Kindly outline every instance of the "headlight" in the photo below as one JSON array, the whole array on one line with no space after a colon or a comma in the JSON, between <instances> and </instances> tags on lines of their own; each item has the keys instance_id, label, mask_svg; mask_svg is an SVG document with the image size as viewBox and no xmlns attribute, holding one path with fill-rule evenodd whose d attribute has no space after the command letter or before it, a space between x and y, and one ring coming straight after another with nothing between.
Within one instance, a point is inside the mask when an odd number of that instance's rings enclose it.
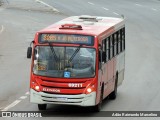
<instances>
[{"instance_id":1,"label":"headlight","mask_svg":"<svg viewBox=\"0 0 160 120\"><path fill-rule=\"evenodd\" d=\"M95 85L91 84L88 88L87 86L86 93L86 94L90 94L91 92L95 91Z\"/></svg>"}]
</instances>

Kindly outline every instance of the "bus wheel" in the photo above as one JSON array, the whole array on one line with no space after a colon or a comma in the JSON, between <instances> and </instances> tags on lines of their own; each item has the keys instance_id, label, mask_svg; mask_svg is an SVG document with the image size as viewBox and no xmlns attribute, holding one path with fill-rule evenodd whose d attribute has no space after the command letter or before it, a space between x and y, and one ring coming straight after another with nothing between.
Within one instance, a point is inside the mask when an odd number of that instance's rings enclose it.
<instances>
[{"instance_id":1,"label":"bus wheel","mask_svg":"<svg viewBox=\"0 0 160 120\"><path fill-rule=\"evenodd\" d=\"M41 110L46 110L47 106L47 104L38 104L38 109Z\"/></svg>"},{"instance_id":2,"label":"bus wheel","mask_svg":"<svg viewBox=\"0 0 160 120\"><path fill-rule=\"evenodd\" d=\"M112 100L116 99L117 93L117 89L118 79L118 75L116 75L115 84L114 90L111 94L110 92L109 98Z\"/></svg>"},{"instance_id":3,"label":"bus wheel","mask_svg":"<svg viewBox=\"0 0 160 120\"><path fill-rule=\"evenodd\" d=\"M99 103L95 106L94 107L94 111L96 112L100 112L100 111L102 107L103 95L103 86L102 88L100 98L100 99Z\"/></svg>"}]
</instances>

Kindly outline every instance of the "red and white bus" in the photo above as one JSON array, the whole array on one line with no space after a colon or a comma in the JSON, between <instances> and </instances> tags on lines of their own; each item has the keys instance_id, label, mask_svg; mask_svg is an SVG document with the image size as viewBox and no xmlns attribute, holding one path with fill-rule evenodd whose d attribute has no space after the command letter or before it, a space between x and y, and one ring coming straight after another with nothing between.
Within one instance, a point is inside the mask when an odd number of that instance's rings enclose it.
<instances>
[{"instance_id":1,"label":"red and white bus","mask_svg":"<svg viewBox=\"0 0 160 120\"><path fill-rule=\"evenodd\" d=\"M95 16L83 15L81 16L73 16L62 20L36 33L33 43L33 47L28 47L27 58L32 58L31 64L30 85L30 102L39 104L38 105L39 110L44 110L47 108L47 104L53 104L85 106L95 106L93 107L96 111L100 111L102 103L102 100L108 96L111 99L115 99L117 92L117 88L122 82L124 78L125 62L125 23L123 18L119 18L107 17Z\"/></svg>"}]
</instances>

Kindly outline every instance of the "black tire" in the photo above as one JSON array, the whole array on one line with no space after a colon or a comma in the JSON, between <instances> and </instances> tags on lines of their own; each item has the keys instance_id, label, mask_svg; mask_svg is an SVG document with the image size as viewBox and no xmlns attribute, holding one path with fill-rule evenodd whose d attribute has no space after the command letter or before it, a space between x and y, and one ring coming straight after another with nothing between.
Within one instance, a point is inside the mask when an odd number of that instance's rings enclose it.
<instances>
[{"instance_id":1,"label":"black tire","mask_svg":"<svg viewBox=\"0 0 160 120\"><path fill-rule=\"evenodd\" d=\"M47 104L38 104L38 109L41 110L46 110L47 106Z\"/></svg>"},{"instance_id":2,"label":"black tire","mask_svg":"<svg viewBox=\"0 0 160 120\"><path fill-rule=\"evenodd\" d=\"M118 75L116 75L115 82L115 87L113 92L111 94L110 92L109 99L113 100L116 99L117 93L117 89L118 79Z\"/></svg>"},{"instance_id":3,"label":"black tire","mask_svg":"<svg viewBox=\"0 0 160 120\"><path fill-rule=\"evenodd\" d=\"M103 97L103 88L102 86L100 98L100 102L95 106L94 107L94 112L100 112L102 107Z\"/></svg>"}]
</instances>

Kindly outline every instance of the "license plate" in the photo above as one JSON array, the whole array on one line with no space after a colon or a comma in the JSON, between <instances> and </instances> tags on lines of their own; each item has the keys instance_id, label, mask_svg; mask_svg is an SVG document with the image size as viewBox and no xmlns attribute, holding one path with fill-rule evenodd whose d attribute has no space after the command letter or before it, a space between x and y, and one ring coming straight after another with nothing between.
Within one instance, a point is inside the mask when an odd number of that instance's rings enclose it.
<instances>
[{"instance_id":1,"label":"license plate","mask_svg":"<svg viewBox=\"0 0 160 120\"><path fill-rule=\"evenodd\" d=\"M65 97L59 97L55 99L59 100L66 101L67 101L67 98Z\"/></svg>"}]
</instances>

